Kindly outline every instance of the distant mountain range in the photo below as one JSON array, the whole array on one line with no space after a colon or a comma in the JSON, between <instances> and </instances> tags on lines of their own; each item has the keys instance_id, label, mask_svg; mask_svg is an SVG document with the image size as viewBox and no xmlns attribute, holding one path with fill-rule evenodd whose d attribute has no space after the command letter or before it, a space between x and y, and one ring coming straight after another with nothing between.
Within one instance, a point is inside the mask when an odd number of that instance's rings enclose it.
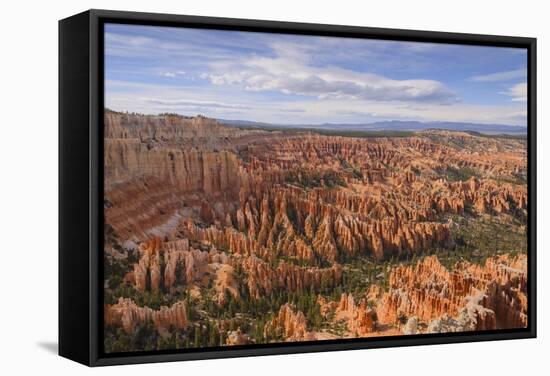
<instances>
[{"instance_id":1,"label":"distant mountain range","mask_svg":"<svg viewBox=\"0 0 550 376\"><path fill-rule=\"evenodd\" d=\"M460 122L449 122L437 121L431 122L409 121L383 121L371 123L356 124L334 123L312 124L278 124L266 123L242 120L235 120L217 119L222 123L233 126L242 127L273 129L308 129L350 131L420 131L430 129L443 129L455 131L468 131L477 132L485 134L498 134L521 135L527 135L527 127L496 124L487 124Z\"/></svg>"}]
</instances>

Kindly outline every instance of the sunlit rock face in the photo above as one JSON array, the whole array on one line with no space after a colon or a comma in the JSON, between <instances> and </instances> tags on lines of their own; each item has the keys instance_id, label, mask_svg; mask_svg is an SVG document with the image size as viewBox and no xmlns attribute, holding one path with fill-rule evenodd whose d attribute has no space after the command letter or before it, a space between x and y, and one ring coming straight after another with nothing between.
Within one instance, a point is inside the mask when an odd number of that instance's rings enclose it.
<instances>
[{"instance_id":1,"label":"sunlit rock face","mask_svg":"<svg viewBox=\"0 0 550 376\"><path fill-rule=\"evenodd\" d=\"M528 319L526 236L527 200L525 139L480 137L469 133L430 130L399 137L353 137L302 132L265 131L230 127L208 117L156 116L109 112L105 114L104 173L105 334L112 347L143 346L133 350L240 345L284 341L301 341L526 327Z\"/></svg>"},{"instance_id":2,"label":"sunlit rock face","mask_svg":"<svg viewBox=\"0 0 550 376\"><path fill-rule=\"evenodd\" d=\"M525 327L527 323L527 287L526 280L527 270L526 257L522 256L516 259L511 259L507 256L488 259L484 266L464 262L456 265L453 271L446 269L435 256L429 256L413 266L398 266L392 270L389 280L390 288L381 298L376 309L379 323L398 324L401 317L415 317L422 322L431 323L430 330L435 331L451 318L459 317L454 325L459 327L455 330L439 329L450 331L473 330L486 330L501 327Z\"/></svg>"},{"instance_id":3,"label":"sunlit rock face","mask_svg":"<svg viewBox=\"0 0 550 376\"><path fill-rule=\"evenodd\" d=\"M315 340L315 335L312 333L307 331L307 322L305 316L301 311L295 312L288 303L281 307L278 313L271 321L267 323L264 329L266 337L273 333L274 336L281 337L286 341L300 341Z\"/></svg>"},{"instance_id":4,"label":"sunlit rock face","mask_svg":"<svg viewBox=\"0 0 550 376\"><path fill-rule=\"evenodd\" d=\"M154 310L148 307L139 307L130 299L120 298L116 304L112 305L105 305L104 312L104 318L106 326L119 326L123 328L126 333L132 333L138 325L152 323L157 328L167 328L174 327L180 329L186 328L189 324L185 308L185 302L178 302L169 307L163 306L158 310Z\"/></svg>"},{"instance_id":5,"label":"sunlit rock face","mask_svg":"<svg viewBox=\"0 0 550 376\"><path fill-rule=\"evenodd\" d=\"M300 267L281 261L276 268L275 268L255 257L251 256L243 261L243 268L247 276L247 284L250 296L257 299L262 296L269 295L276 289L283 289L293 292L301 292L313 289L317 290L323 287L327 287L334 286L341 282L342 273L342 269L340 265L336 264L329 268L304 267Z\"/></svg>"},{"instance_id":6,"label":"sunlit rock face","mask_svg":"<svg viewBox=\"0 0 550 376\"><path fill-rule=\"evenodd\" d=\"M374 311L373 309L367 308L367 304L364 298L361 299L358 305L356 304L352 294L346 295L348 294L343 293L335 312L335 320L343 320L347 322L348 330L353 334L359 337L367 335L375 330L373 315Z\"/></svg>"}]
</instances>

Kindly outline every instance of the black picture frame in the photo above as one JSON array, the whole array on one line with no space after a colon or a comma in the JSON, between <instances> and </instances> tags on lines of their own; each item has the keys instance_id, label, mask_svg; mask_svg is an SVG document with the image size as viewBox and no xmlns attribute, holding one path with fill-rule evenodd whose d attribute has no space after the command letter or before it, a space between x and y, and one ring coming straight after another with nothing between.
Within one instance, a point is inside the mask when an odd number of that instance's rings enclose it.
<instances>
[{"instance_id":1,"label":"black picture frame","mask_svg":"<svg viewBox=\"0 0 550 376\"><path fill-rule=\"evenodd\" d=\"M536 338L536 38L436 32L239 19L98 10L90 10L59 21L59 355L89 366L251 356L436 344L530 338ZM528 53L528 280L529 287L528 328L520 329L444 334L430 334L260 345L252 345L186 350L104 354L102 350L103 294L102 282L103 197L103 26L106 22L294 34L458 44L526 48Z\"/></svg>"}]
</instances>

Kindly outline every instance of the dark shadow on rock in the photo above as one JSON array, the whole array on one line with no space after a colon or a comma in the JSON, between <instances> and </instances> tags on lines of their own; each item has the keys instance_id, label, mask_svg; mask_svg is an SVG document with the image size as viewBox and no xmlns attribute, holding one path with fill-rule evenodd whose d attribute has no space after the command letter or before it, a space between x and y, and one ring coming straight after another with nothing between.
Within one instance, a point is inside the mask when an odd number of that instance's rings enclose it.
<instances>
[{"instance_id":1,"label":"dark shadow on rock","mask_svg":"<svg viewBox=\"0 0 550 376\"><path fill-rule=\"evenodd\" d=\"M38 342L37 345L43 349L53 354L57 355L58 353L58 343L56 342Z\"/></svg>"}]
</instances>

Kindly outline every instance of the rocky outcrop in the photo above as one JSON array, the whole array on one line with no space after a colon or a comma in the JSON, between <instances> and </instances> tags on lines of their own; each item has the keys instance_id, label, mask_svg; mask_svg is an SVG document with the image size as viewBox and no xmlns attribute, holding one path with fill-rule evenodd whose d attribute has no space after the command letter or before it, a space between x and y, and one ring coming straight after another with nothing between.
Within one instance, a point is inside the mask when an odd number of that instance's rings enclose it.
<instances>
[{"instance_id":1,"label":"rocky outcrop","mask_svg":"<svg viewBox=\"0 0 550 376\"><path fill-rule=\"evenodd\" d=\"M128 239L134 242L140 242L155 236L163 237L173 232L181 217L180 209L182 205L180 196L184 193L161 180L152 178L137 179L118 184L107 191L104 198L106 237L112 236L123 239Z\"/></svg>"},{"instance_id":2,"label":"rocky outcrop","mask_svg":"<svg viewBox=\"0 0 550 376\"><path fill-rule=\"evenodd\" d=\"M128 267L123 281L136 287L135 293L171 294L187 292L198 305L193 320L214 322L228 345L242 345L255 342L263 333L235 330L236 320L219 319L217 308L242 306L242 299L281 298L277 292L326 294L317 300L323 316L332 327L309 333L306 316L288 303L278 301L279 311L263 328L266 339L296 341L349 337L527 327L527 257L492 257L483 265L461 262L447 270L435 256L422 258L417 264L386 267L389 279L368 276L368 291L346 291L342 263L353 276L356 266L349 262L363 256L373 261L417 258L433 248L451 249L460 238L453 239L456 215L482 220L492 215L502 223L526 218L528 203L526 183L527 156L525 140L481 137L459 132L427 131L408 137L360 138L316 135L305 132L267 132L226 126L213 119L166 114L151 116L106 111L104 134L105 247L106 263ZM132 333L140 325L152 323L157 329L188 327L184 301L155 310L122 298L116 304L104 306L106 325ZM115 294L117 279L107 275L105 287ZM340 285L345 293L338 299L330 289ZM239 315L237 319L259 323L246 315Z\"/></svg>"},{"instance_id":3,"label":"rocky outcrop","mask_svg":"<svg viewBox=\"0 0 550 376\"><path fill-rule=\"evenodd\" d=\"M187 239L170 242L163 242L157 237L140 244L139 251L141 256L138 263L134 264L133 274L135 287L141 291L150 290L157 291L162 287L168 290L180 281L182 285L195 283L208 285L220 268L219 264L227 264L231 261L227 255L216 250L204 251L191 248ZM229 273L227 268L216 278L224 281L217 283L217 288L221 294L223 289L228 288L231 293L235 293L234 283L229 275L221 276Z\"/></svg>"},{"instance_id":4,"label":"rocky outcrop","mask_svg":"<svg viewBox=\"0 0 550 376\"><path fill-rule=\"evenodd\" d=\"M195 192L207 195L235 197L238 192L240 182L236 155L230 151L213 151L193 149L174 149L162 147L156 148L150 148L146 145L137 141L117 141L105 142L105 173L111 175L110 182L115 182L142 177L151 177L170 185L174 189L187 194ZM106 193L108 198L111 187L116 189L116 185L110 184Z\"/></svg>"},{"instance_id":5,"label":"rocky outcrop","mask_svg":"<svg viewBox=\"0 0 550 376\"><path fill-rule=\"evenodd\" d=\"M506 255L488 259L483 267L476 265L472 265L464 266L466 272L480 280L488 281L488 283L483 291L485 297L482 304L496 313L496 324L498 328L516 328L527 327L528 321L527 313L528 301L527 266L527 256L523 254L517 257L513 257Z\"/></svg>"},{"instance_id":6,"label":"rocky outcrop","mask_svg":"<svg viewBox=\"0 0 550 376\"><path fill-rule=\"evenodd\" d=\"M250 256L241 263L247 279L247 285L250 297L257 299L263 296L268 296L274 291L278 289L284 289L291 292L305 291L309 289L319 289L323 287L327 287L334 286L341 282L342 274L342 269L340 265L336 264L329 268L321 268L301 267L287 263L282 261L275 267L254 256Z\"/></svg>"},{"instance_id":7,"label":"rocky outcrop","mask_svg":"<svg viewBox=\"0 0 550 376\"><path fill-rule=\"evenodd\" d=\"M338 321L342 320L346 321L349 332L358 337L365 336L373 332L375 328L374 323L374 311L366 306L366 299L362 298L357 306L352 295L343 293L335 311L335 320Z\"/></svg>"},{"instance_id":8,"label":"rocky outcrop","mask_svg":"<svg viewBox=\"0 0 550 376\"><path fill-rule=\"evenodd\" d=\"M212 222L216 219L225 218L226 213L233 210L233 202L237 201L240 183L236 154L226 151L217 152L190 150L168 151L161 149L155 153L167 155L154 156L150 155L143 156L144 161L138 160L132 163L120 161L105 162L118 166L129 166L120 177L118 172L113 172L114 177L110 179L105 191L105 223L112 227L119 237L136 241L142 241L154 235L163 236L169 233L177 224L183 213L196 210L198 218L208 223ZM106 160L109 152L120 158L129 158L120 150L106 150ZM154 153L150 151L135 151L139 155Z\"/></svg>"},{"instance_id":9,"label":"rocky outcrop","mask_svg":"<svg viewBox=\"0 0 550 376\"><path fill-rule=\"evenodd\" d=\"M429 330L458 331L462 328L475 328L467 330L485 330L489 329L527 327L526 257L520 255L516 260L506 256L488 259L484 266L467 263L458 263L451 272L440 264L436 256L429 256L412 266L399 266L392 269L389 278L389 290L383 294L377 305L376 310L378 322L393 325L405 324L401 321L413 317L434 327Z\"/></svg>"},{"instance_id":10,"label":"rocky outcrop","mask_svg":"<svg viewBox=\"0 0 550 376\"><path fill-rule=\"evenodd\" d=\"M315 340L315 335L307 330L307 322L305 316L301 311L295 312L287 302L279 310L278 314L264 326L264 336L268 338L281 338L286 341L304 341Z\"/></svg>"},{"instance_id":11,"label":"rocky outcrop","mask_svg":"<svg viewBox=\"0 0 550 376\"><path fill-rule=\"evenodd\" d=\"M525 186L498 183L492 180L473 177L469 180L454 182L434 177L434 171L443 176L446 168L478 168L459 162L471 155L479 160L480 156L451 148L422 137L398 139L361 139L305 135L289 137L283 141L277 134L256 138L246 144L238 142L247 134L205 118L186 118L169 116L139 118L132 114L106 114L106 128L113 130L106 145L107 196L106 222L122 235L141 241L153 235L163 236L181 216L202 222L198 229L188 229L198 238L212 237L218 247L230 245L232 253L256 255L270 261L279 257L288 257L316 264L321 260L330 262L361 254L371 254L380 259L403 253L415 253L434 246L445 247L452 241L448 224L440 221L441 214L461 214L470 209L478 213L513 213L527 208L527 194ZM491 166L505 163L502 168L478 166L480 171L489 171L495 176L518 175L523 155L500 160L486 154ZM203 228L202 223L211 224L212 230ZM197 143L187 141L196 138Z\"/></svg>"},{"instance_id":12,"label":"rocky outcrop","mask_svg":"<svg viewBox=\"0 0 550 376\"><path fill-rule=\"evenodd\" d=\"M359 213L350 215L350 208L353 195L347 200L344 194L324 197L322 192L314 191L307 194L291 189L281 189L274 195L264 194L260 204L252 196L245 200L244 209L236 211L235 219L230 217L225 223L236 223L236 229L229 225L223 229L216 226L205 228L197 226L191 222L187 222L187 236L194 240L210 242L217 247L227 249L232 253L244 255L254 254L265 259L270 260L283 256L313 263L319 260L334 262L339 258L363 254L371 254L381 259L404 252L416 252L436 245L443 246L451 242L449 224L425 221L416 223L417 219L427 219L429 215L412 216L374 200L366 204L357 204L356 209ZM375 214L379 213L380 219L372 219ZM337 200L343 200L341 208ZM370 213L368 217L361 213Z\"/></svg>"},{"instance_id":13,"label":"rocky outcrop","mask_svg":"<svg viewBox=\"0 0 550 376\"><path fill-rule=\"evenodd\" d=\"M237 200L241 182L240 170L232 142L255 132L242 131L221 125L215 120L202 117L188 118L173 115L151 116L106 112L105 118L104 163L105 185L105 221L120 238L142 241L152 236L163 236L176 225L185 208L204 208L201 212L206 223L212 221L218 216L222 218L233 208L227 206Z\"/></svg>"},{"instance_id":14,"label":"rocky outcrop","mask_svg":"<svg viewBox=\"0 0 550 376\"><path fill-rule=\"evenodd\" d=\"M397 324L402 317L414 316L423 321L438 317L450 312L456 313L462 302L454 299L455 295L465 296L470 290L462 282L457 279L454 285L449 272L440 263L436 256L431 256L425 258L414 266L398 266L392 269L389 278L389 291L383 295L377 307L377 316L380 323Z\"/></svg>"},{"instance_id":15,"label":"rocky outcrop","mask_svg":"<svg viewBox=\"0 0 550 376\"><path fill-rule=\"evenodd\" d=\"M406 323L404 327L402 329L403 334L408 335L414 335L419 333L418 323L418 319L417 318L413 316L414 317L409 318Z\"/></svg>"},{"instance_id":16,"label":"rocky outcrop","mask_svg":"<svg viewBox=\"0 0 550 376\"><path fill-rule=\"evenodd\" d=\"M154 115L146 115L106 111L104 117L104 137L108 139L133 139L152 144L159 143L189 143L200 146L209 145L220 147L224 144L222 140L237 137L245 133L238 129L224 126L217 121L203 116L187 117L174 114Z\"/></svg>"},{"instance_id":17,"label":"rocky outcrop","mask_svg":"<svg viewBox=\"0 0 550 376\"><path fill-rule=\"evenodd\" d=\"M440 318L431 321L428 326L427 331L429 333L440 333L455 332L472 331L491 330L497 328L496 320L496 316L494 311L483 306L486 297L482 293L475 296L467 297L468 302L465 307L461 308L456 316L452 317L445 315Z\"/></svg>"},{"instance_id":18,"label":"rocky outcrop","mask_svg":"<svg viewBox=\"0 0 550 376\"><path fill-rule=\"evenodd\" d=\"M133 333L137 326L151 323L158 329L162 328L167 329L173 327L178 329L182 329L188 327L189 323L185 306L185 301L176 302L170 307L163 306L158 310L154 310L148 307L142 307L138 306L130 299L120 297L118 303L111 305L106 304L104 307L104 321L106 326L122 327L127 334Z\"/></svg>"},{"instance_id":19,"label":"rocky outcrop","mask_svg":"<svg viewBox=\"0 0 550 376\"><path fill-rule=\"evenodd\" d=\"M217 267L215 279L214 286L216 293L215 299L218 304L222 305L226 303L226 296L229 295L236 299L240 299L240 295L238 287L238 283L234 276L234 268L230 265L226 264L222 264Z\"/></svg>"},{"instance_id":20,"label":"rocky outcrop","mask_svg":"<svg viewBox=\"0 0 550 376\"><path fill-rule=\"evenodd\" d=\"M240 329L237 330L228 332L227 338L226 341L226 345L232 346L237 345L246 345L252 343L250 336L245 333L242 333Z\"/></svg>"}]
</instances>

